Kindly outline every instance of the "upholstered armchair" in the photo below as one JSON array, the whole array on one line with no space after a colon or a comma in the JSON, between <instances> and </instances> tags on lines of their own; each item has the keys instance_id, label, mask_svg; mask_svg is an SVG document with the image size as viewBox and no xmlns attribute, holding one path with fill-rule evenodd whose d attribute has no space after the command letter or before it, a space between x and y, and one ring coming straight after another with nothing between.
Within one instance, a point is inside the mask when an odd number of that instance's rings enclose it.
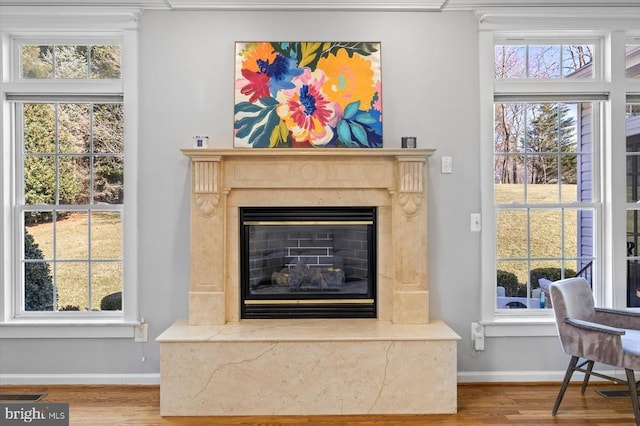
<instances>
[{"instance_id":1,"label":"upholstered armchair","mask_svg":"<svg viewBox=\"0 0 640 426\"><path fill-rule=\"evenodd\" d=\"M640 370L640 314L626 311L595 308L592 290L588 282L582 276L553 282L549 287L558 331L563 350L567 354L572 356L551 414L555 416L574 371L585 373L581 392L585 392L590 376L594 376L620 383L628 383L636 424L640 426L640 408L634 370ZM626 373L626 381L593 371L593 366L597 362L624 369Z\"/></svg>"}]
</instances>

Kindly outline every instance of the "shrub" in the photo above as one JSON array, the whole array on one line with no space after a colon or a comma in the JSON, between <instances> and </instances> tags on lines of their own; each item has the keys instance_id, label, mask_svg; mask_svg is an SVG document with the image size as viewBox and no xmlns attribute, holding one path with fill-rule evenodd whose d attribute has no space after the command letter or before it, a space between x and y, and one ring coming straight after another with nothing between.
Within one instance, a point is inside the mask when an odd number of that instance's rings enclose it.
<instances>
[{"instance_id":1,"label":"shrub","mask_svg":"<svg viewBox=\"0 0 640 426\"><path fill-rule=\"evenodd\" d=\"M561 268L553 267L549 267L545 268L538 268L530 270L530 284L532 289L538 288L539 286L538 280L541 278L545 278L551 281L556 281L562 279L561 272ZM565 274L564 278L570 278L576 276L576 271L565 267Z\"/></svg>"},{"instance_id":2,"label":"shrub","mask_svg":"<svg viewBox=\"0 0 640 426\"><path fill-rule=\"evenodd\" d=\"M122 310L122 292L116 292L106 296L101 300L100 309L104 311L109 310Z\"/></svg>"},{"instance_id":3,"label":"shrub","mask_svg":"<svg viewBox=\"0 0 640 426\"><path fill-rule=\"evenodd\" d=\"M66 305L64 306L59 308L58 310L61 311L80 311L80 309L78 306L72 305Z\"/></svg>"},{"instance_id":4,"label":"shrub","mask_svg":"<svg viewBox=\"0 0 640 426\"><path fill-rule=\"evenodd\" d=\"M513 273L501 270L497 270L497 286L501 286L505 288L505 295L511 297L526 297L526 286L522 285L518 282L517 276Z\"/></svg>"},{"instance_id":5,"label":"shrub","mask_svg":"<svg viewBox=\"0 0 640 426\"><path fill-rule=\"evenodd\" d=\"M53 289L53 282L49 264L45 262L30 262L25 264L25 275L24 279L25 285L25 311L52 311L54 306ZM25 228L24 243L25 259L44 259L44 256L38 245L31 234Z\"/></svg>"}]
</instances>

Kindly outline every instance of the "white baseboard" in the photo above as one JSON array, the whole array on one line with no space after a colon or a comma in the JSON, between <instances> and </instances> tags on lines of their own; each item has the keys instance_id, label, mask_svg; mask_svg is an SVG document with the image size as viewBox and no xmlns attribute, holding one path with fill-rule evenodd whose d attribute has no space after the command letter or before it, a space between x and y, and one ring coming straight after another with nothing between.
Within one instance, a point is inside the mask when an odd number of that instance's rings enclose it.
<instances>
[{"instance_id":1,"label":"white baseboard","mask_svg":"<svg viewBox=\"0 0 640 426\"><path fill-rule=\"evenodd\" d=\"M565 371L470 371L466 372L458 372L457 377L458 383L520 383L543 382L556 382L561 383L564 379ZM608 375L622 380L626 380L626 376L624 370L597 370L599 373ZM575 372L572 377L571 382L581 382L584 378L584 374L579 372ZM606 381L606 380L595 376L591 376L590 381Z\"/></svg>"},{"instance_id":2,"label":"white baseboard","mask_svg":"<svg viewBox=\"0 0 640 426\"><path fill-rule=\"evenodd\" d=\"M151 373L149 374L0 374L0 385L156 385L160 384L160 373Z\"/></svg>"}]
</instances>

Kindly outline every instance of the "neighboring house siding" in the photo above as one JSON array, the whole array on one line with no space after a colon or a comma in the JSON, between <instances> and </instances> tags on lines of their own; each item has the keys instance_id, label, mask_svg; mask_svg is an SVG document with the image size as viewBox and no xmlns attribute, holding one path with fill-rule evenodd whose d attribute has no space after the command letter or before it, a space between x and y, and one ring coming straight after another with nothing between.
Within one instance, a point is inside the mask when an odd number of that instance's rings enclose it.
<instances>
[{"instance_id":1,"label":"neighboring house siding","mask_svg":"<svg viewBox=\"0 0 640 426\"><path fill-rule=\"evenodd\" d=\"M579 104L577 121L579 131L578 140L578 152L593 152L592 115L592 108L590 103ZM593 257L593 212L580 212L578 216L578 257ZM592 201L592 189L591 185L592 175L592 155L582 155L578 157L577 172L577 193L578 201ZM578 262L578 271L591 261L587 260L582 260Z\"/></svg>"}]
</instances>

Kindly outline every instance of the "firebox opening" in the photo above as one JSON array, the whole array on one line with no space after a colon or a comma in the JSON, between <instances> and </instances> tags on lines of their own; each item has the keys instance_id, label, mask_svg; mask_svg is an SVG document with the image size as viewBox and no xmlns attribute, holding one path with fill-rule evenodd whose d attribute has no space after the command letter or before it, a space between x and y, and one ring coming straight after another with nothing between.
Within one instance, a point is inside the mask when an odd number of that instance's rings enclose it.
<instances>
[{"instance_id":1,"label":"firebox opening","mask_svg":"<svg viewBox=\"0 0 640 426\"><path fill-rule=\"evenodd\" d=\"M376 318L376 207L371 207L240 207L241 318Z\"/></svg>"}]
</instances>

